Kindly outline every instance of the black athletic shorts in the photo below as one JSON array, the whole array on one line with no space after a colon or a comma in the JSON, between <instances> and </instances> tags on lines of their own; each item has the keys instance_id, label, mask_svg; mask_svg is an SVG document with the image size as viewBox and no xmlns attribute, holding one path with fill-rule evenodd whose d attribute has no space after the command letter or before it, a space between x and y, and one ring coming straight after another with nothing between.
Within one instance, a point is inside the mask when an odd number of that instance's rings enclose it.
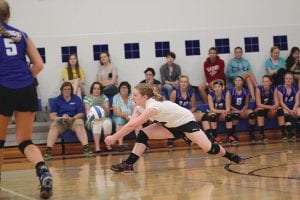
<instances>
[{"instance_id":1,"label":"black athletic shorts","mask_svg":"<svg viewBox=\"0 0 300 200\"><path fill-rule=\"evenodd\" d=\"M167 129L172 133L175 139L183 138L186 135L183 133L187 132L185 133L191 133L196 132L200 130L200 125L194 121L191 121L187 123L178 127L171 128L165 127Z\"/></svg>"},{"instance_id":2,"label":"black athletic shorts","mask_svg":"<svg viewBox=\"0 0 300 200\"><path fill-rule=\"evenodd\" d=\"M38 99L35 85L31 85L24 88L17 89L13 89L2 87L0 85L0 115L11 116L13 116L12 115L14 111L27 112L34 112L38 111Z\"/></svg>"}]
</instances>

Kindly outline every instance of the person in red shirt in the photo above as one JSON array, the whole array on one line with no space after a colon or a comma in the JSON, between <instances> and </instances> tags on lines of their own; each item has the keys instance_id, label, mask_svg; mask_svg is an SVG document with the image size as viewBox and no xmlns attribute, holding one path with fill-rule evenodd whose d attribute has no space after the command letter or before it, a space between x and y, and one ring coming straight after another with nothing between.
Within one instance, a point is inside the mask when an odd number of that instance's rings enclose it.
<instances>
[{"instance_id":1,"label":"person in red shirt","mask_svg":"<svg viewBox=\"0 0 300 200\"><path fill-rule=\"evenodd\" d=\"M226 83L226 79L224 71L225 67L224 61L219 57L217 53L217 49L215 47L211 47L209 50L209 56L204 63L204 72L206 81L205 81L198 86L198 88L202 101L207 104L208 102L208 96L207 94L208 90L212 88L212 86L213 82L217 80L221 80L225 83Z\"/></svg>"}]
</instances>

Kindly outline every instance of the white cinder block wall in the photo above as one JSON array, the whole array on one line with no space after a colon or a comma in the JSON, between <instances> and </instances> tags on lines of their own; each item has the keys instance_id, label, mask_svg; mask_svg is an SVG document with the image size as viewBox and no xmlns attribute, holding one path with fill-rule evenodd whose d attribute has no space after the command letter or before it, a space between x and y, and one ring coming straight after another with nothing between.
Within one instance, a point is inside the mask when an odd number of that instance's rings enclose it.
<instances>
[{"instance_id":1,"label":"white cinder block wall","mask_svg":"<svg viewBox=\"0 0 300 200\"><path fill-rule=\"evenodd\" d=\"M27 32L33 39L37 47L44 47L46 51L46 58L47 62L43 71L38 77L40 94L45 106L48 97L58 94L62 70L66 64L61 62L61 46L77 46L80 65L84 68L87 78L87 90L96 77L95 73L100 62L93 61L93 52L92 48L94 44L108 44L113 64L119 68L119 81L127 80L134 85L144 78L143 70L147 67L154 67L158 73L160 65L165 62L165 58L155 58L154 41L169 41L171 50L177 54L176 63L181 65L183 74L190 76L192 85L197 85L203 77L202 67L209 48L214 45L216 38L229 38L231 53L219 55L227 62L233 55L233 49L237 46L244 47L244 37L250 37L255 36L259 37L260 53L245 53L244 56L251 62L258 81L264 73L264 61L269 55L269 50L273 43L273 35L287 35L289 49L293 46L300 46L299 36L300 32L299 8L300 0L251 0L228 0L224 1L216 0L112 0L29 0L24 1L18 0L8 0L11 6L12 15L10 23ZM124 59L124 44L128 42L138 42L140 46L140 59ZM197 40L200 39L201 56L185 56L185 40ZM281 56L286 58L289 52L282 51ZM156 77L160 79L159 72Z\"/></svg>"}]
</instances>

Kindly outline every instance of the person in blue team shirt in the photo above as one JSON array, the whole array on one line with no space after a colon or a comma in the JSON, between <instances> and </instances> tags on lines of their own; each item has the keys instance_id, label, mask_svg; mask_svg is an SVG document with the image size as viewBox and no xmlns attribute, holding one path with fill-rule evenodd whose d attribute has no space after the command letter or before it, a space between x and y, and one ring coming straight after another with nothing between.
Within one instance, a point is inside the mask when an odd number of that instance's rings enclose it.
<instances>
[{"instance_id":1,"label":"person in blue team shirt","mask_svg":"<svg viewBox=\"0 0 300 200\"><path fill-rule=\"evenodd\" d=\"M286 127L287 132L288 134L288 138L290 138L294 140L296 139L296 135L292 133L292 128L296 120L300 121L299 120L300 115L299 100L299 91L297 87L293 85L293 75L291 72L287 72L284 77L284 85L282 85L278 86L278 93L280 105L283 109L285 117ZM282 140L287 140L287 138L285 134L282 135Z\"/></svg>"},{"instance_id":2,"label":"person in blue team shirt","mask_svg":"<svg viewBox=\"0 0 300 200\"><path fill-rule=\"evenodd\" d=\"M255 89L257 86L257 82L253 72L252 73L252 68L249 62L249 61L242 57L243 55L243 49L240 47L236 47L234 50L234 58L233 58L228 62L226 71L226 75L228 79L229 82L233 84L233 82L236 76L241 76L244 80L249 90L252 100L256 101L255 100Z\"/></svg>"},{"instance_id":3,"label":"person in blue team shirt","mask_svg":"<svg viewBox=\"0 0 300 200\"><path fill-rule=\"evenodd\" d=\"M241 118L244 119L249 119L250 129L249 133L250 139L253 143L255 140L255 136L254 127L256 119L256 113L252 110L248 108L249 98L249 91L248 89L243 87L243 81L244 81L243 77L239 76L236 76L234 80L234 87L229 89L228 91L231 101L231 110L233 121L233 128L235 133L236 126L238 122ZM229 138L229 142L232 143L236 143L237 139L238 139L236 135L234 136L230 136Z\"/></svg>"},{"instance_id":4,"label":"person in blue team shirt","mask_svg":"<svg viewBox=\"0 0 300 200\"><path fill-rule=\"evenodd\" d=\"M52 177L44 161L41 153L38 147L33 144L32 139L33 124L35 116L35 113L38 109L38 101L36 87L34 81L35 78L43 68L43 62L31 38L24 32L8 24L8 21L10 17L10 8L8 3L4 0L0 0L0 169L1 171L3 156L4 146L7 134L7 130L10 119L14 113L16 126L16 142L18 145L20 150L36 168L36 173L40 182L40 198L50 198L52 195ZM26 59L26 55L32 64L32 65L29 69Z\"/></svg>"},{"instance_id":5,"label":"person in blue team shirt","mask_svg":"<svg viewBox=\"0 0 300 200\"><path fill-rule=\"evenodd\" d=\"M212 135L208 138L210 139L214 142L215 141L219 143L222 143L221 139L218 135L216 130L217 128L217 122L220 121L225 121L226 129L228 137L233 137L233 139L236 134L234 132L232 122L232 117L230 109L230 98L224 87L224 83L223 80L218 80L213 82L213 89L208 95L208 102L210 113L209 111L210 125L211 130L210 131Z\"/></svg>"},{"instance_id":6,"label":"person in blue team shirt","mask_svg":"<svg viewBox=\"0 0 300 200\"><path fill-rule=\"evenodd\" d=\"M208 114L196 110L196 101L194 92L190 85L188 76L184 75L183 75L179 77L179 86L177 89L173 90L170 96L170 101L171 101L191 111L193 114L196 120L196 122L201 122L202 120L202 123L203 129L206 133L209 128L209 121ZM173 145L173 140L169 138L168 143L170 149ZM191 142L186 138L184 138L187 143Z\"/></svg>"},{"instance_id":7,"label":"person in blue team shirt","mask_svg":"<svg viewBox=\"0 0 300 200\"><path fill-rule=\"evenodd\" d=\"M257 121L260 134L260 141L266 143L267 139L264 133L264 121L265 117L270 118L278 117L277 118L280 128L283 135L285 131L285 129L284 113L282 107L280 107L279 103L279 99L277 89L272 83L271 78L269 75L264 75L262 79L262 85L259 85L256 89L256 107Z\"/></svg>"},{"instance_id":8,"label":"person in blue team shirt","mask_svg":"<svg viewBox=\"0 0 300 200\"><path fill-rule=\"evenodd\" d=\"M89 146L88 141L86 130L85 130L83 118L85 117L83 104L81 98L73 94L73 85L69 82L64 82L60 88L61 94L54 99L50 106L50 118L52 121L49 131L47 139L47 147L44 154L44 158L47 160L51 160L52 149L59 135L60 134L67 130L71 130L75 132L79 140L83 146L83 152L86 157L92 156L93 154Z\"/></svg>"}]
</instances>

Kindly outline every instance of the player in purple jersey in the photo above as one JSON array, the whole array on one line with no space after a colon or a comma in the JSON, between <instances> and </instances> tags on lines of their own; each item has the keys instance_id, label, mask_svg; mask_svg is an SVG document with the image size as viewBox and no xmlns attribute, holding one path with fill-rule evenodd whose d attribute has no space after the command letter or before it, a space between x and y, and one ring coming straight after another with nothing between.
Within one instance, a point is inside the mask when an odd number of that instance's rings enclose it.
<instances>
[{"instance_id":1,"label":"player in purple jersey","mask_svg":"<svg viewBox=\"0 0 300 200\"><path fill-rule=\"evenodd\" d=\"M43 67L43 62L32 40L23 32L7 24L10 16L9 4L4 0L0 0L0 170L2 165L4 146L7 134L7 129L11 117L14 113L16 125L16 142L18 145L20 150L35 166L37 175L40 182L40 198L50 198L52 194L52 177L44 161L41 153L38 147L33 144L32 139L33 122L34 122L35 113L38 109L38 102L36 88L34 83L34 79ZM33 65L29 69L26 59L27 55Z\"/></svg>"},{"instance_id":2,"label":"player in purple jersey","mask_svg":"<svg viewBox=\"0 0 300 200\"><path fill-rule=\"evenodd\" d=\"M249 93L248 89L244 88L243 85L243 79L241 76L237 76L234 80L234 87L229 89L228 91L231 101L231 109L233 121L233 129L235 133L236 126L238 122L241 118L244 119L249 119L250 129L249 133L250 139L253 143L255 139L254 125L255 125L256 118L256 114L253 110L248 108L249 98ZM234 143L236 143L237 139L237 136L233 137L229 137L229 142Z\"/></svg>"},{"instance_id":3,"label":"player in purple jersey","mask_svg":"<svg viewBox=\"0 0 300 200\"><path fill-rule=\"evenodd\" d=\"M184 75L181 75L179 79L179 87L175 90L173 90L170 96L170 101L171 101L191 111L193 114L197 123L202 122L202 127L206 134L208 134L209 128L210 127L209 122L209 117L207 113L199 111L196 110L196 100L195 95L190 85L188 76ZM168 146L170 149L173 145L173 140L169 138L168 142ZM191 142L186 138L184 138L187 143Z\"/></svg>"},{"instance_id":4,"label":"player in purple jersey","mask_svg":"<svg viewBox=\"0 0 300 200\"><path fill-rule=\"evenodd\" d=\"M256 89L256 105L257 121L260 134L260 141L266 144L267 140L267 139L264 133L264 119L267 118L272 118L277 117L278 123L280 127L282 134L284 134L285 130L284 112L283 111L282 107L279 106L279 102L278 93L276 87L272 84L271 77L268 75L264 75L262 79L262 85L259 85Z\"/></svg>"},{"instance_id":5,"label":"player in purple jersey","mask_svg":"<svg viewBox=\"0 0 300 200\"><path fill-rule=\"evenodd\" d=\"M225 121L226 129L228 137L232 135L234 136L235 135L232 128L232 116L230 112L230 98L228 94L224 89L224 83L222 80L218 80L213 82L213 89L208 95L208 102L210 113L209 111L210 125L210 131L212 135L209 139L213 138L212 142L213 141L220 143L222 142L220 137L218 135L216 130L217 128L217 122L220 121Z\"/></svg>"},{"instance_id":6,"label":"player in purple jersey","mask_svg":"<svg viewBox=\"0 0 300 200\"><path fill-rule=\"evenodd\" d=\"M299 101L299 91L297 87L293 85L293 74L289 72L287 72L284 77L284 85L282 85L278 86L278 93L280 105L283 109L285 118L286 125L286 129L288 134L288 138L295 140L296 139L296 135L292 130L293 125L295 125L296 121L299 121L300 114ZM283 141L287 140L287 138L285 134L284 135L283 133L282 138Z\"/></svg>"}]
</instances>

